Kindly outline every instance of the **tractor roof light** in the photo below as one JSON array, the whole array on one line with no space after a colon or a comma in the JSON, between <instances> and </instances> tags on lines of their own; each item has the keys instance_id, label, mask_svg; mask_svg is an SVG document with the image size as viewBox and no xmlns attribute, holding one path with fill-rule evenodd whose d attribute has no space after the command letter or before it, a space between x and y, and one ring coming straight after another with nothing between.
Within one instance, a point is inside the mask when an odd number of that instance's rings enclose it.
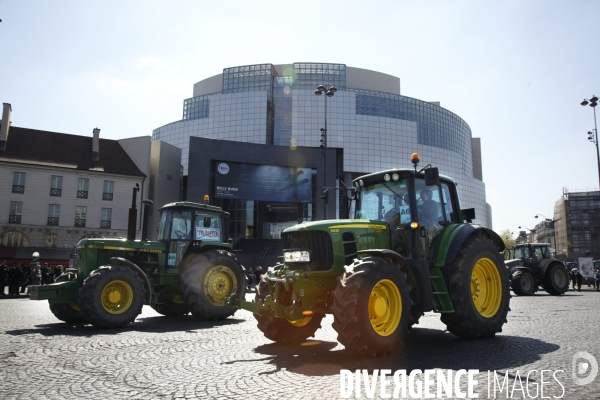
<instances>
[{"instance_id":1,"label":"tractor roof light","mask_svg":"<svg viewBox=\"0 0 600 400\"><path fill-rule=\"evenodd\" d=\"M386 173L384 176L384 180L387 182L389 182L391 178L389 174Z\"/></svg>"},{"instance_id":2,"label":"tractor roof light","mask_svg":"<svg viewBox=\"0 0 600 400\"><path fill-rule=\"evenodd\" d=\"M420 157L418 153L413 153L411 156L411 161L415 167L417 166L420 161Z\"/></svg>"},{"instance_id":3,"label":"tractor roof light","mask_svg":"<svg viewBox=\"0 0 600 400\"><path fill-rule=\"evenodd\" d=\"M411 222L410 227L413 229L417 229L419 227L419 223L417 222Z\"/></svg>"},{"instance_id":4,"label":"tractor roof light","mask_svg":"<svg viewBox=\"0 0 600 400\"><path fill-rule=\"evenodd\" d=\"M358 182L360 186L360 187L364 187L364 183L363 180L359 180Z\"/></svg>"},{"instance_id":5,"label":"tractor roof light","mask_svg":"<svg viewBox=\"0 0 600 400\"><path fill-rule=\"evenodd\" d=\"M206 205L209 201L209 195L204 195L204 201Z\"/></svg>"},{"instance_id":6,"label":"tractor roof light","mask_svg":"<svg viewBox=\"0 0 600 400\"><path fill-rule=\"evenodd\" d=\"M392 178L393 181L398 181L399 179L399 174L397 173L393 173Z\"/></svg>"}]
</instances>

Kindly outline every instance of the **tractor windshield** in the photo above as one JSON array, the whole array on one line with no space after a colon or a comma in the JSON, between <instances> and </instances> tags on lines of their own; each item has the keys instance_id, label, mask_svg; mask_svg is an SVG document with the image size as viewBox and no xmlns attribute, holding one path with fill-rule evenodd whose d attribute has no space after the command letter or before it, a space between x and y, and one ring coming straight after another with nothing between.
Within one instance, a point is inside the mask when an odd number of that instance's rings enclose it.
<instances>
[{"instance_id":1,"label":"tractor windshield","mask_svg":"<svg viewBox=\"0 0 600 400\"><path fill-rule=\"evenodd\" d=\"M358 195L356 214L356 219L365 219L385 221L391 223L397 220L397 224L403 224L411 222L408 188L407 181L404 179L397 180L399 181L374 184L364 188Z\"/></svg>"},{"instance_id":2,"label":"tractor windshield","mask_svg":"<svg viewBox=\"0 0 600 400\"><path fill-rule=\"evenodd\" d=\"M197 240L222 242L222 222L220 214L208 211L199 211L191 209L179 209L175 208L165 210L162 212L158 236L158 240Z\"/></svg>"},{"instance_id":3,"label":"tractor windshield","mask_svg":"<svg viewBox=\"0 0 600 400\"><path fill-rule=\"evenodd\" d=\"M222 242L222 228L220 215L214 213L197 211L195 219L194 240Z\"/></svg>"}]
</instances>

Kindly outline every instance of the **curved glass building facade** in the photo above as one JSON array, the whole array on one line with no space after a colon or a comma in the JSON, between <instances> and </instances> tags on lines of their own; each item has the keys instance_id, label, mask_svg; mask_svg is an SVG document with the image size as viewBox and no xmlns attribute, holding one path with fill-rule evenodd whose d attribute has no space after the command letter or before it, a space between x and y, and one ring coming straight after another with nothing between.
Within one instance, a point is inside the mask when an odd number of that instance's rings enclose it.
<instances>
[{"instance_id":1,"label":"curved glass building facade","mask_svg":"<svg viewBox=\"0 0 600 400\"><path fill-rule=\"evenodd\" d=\"M326 107L327 117L328 148L336 150L336 162L330 170L333 179L348 181L360 175L394 167L411 167L410 154L418 152L423 163L439 167L441 173L452 177L457 181L462 208L476 208L476 223L492 228L491 207L486 203L485 186L482 180L479 141L473 139L469 126L462 118L434 103L400 95L400 78L383 73L351 67L341 64L313 63L295 63L282 65L264 64L225 68L223 73L195 83L193 97L184 100L183 119L158 128L153 131L152 139L166 142L182 149L182 164L185 175L193 176L193 171L188 171L190 155L190 137L194 137L281 147L293 151L298 148L320 148L320 129L324 127ZM316 96L314 92L320 84L327 87L335 86L338 90L333 97ZM297 220L316 218L320 191L310 207ZM255 218L253 225L262 223Z\"/></svg>"}]
</instances>

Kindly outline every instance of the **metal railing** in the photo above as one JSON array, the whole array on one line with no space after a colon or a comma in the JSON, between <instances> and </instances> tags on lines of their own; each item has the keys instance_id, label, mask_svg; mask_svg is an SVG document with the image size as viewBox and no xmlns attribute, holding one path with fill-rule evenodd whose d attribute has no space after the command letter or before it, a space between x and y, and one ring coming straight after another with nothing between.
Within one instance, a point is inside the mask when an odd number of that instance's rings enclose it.
<instances>
[{"instance_id":1,"label":"metal railing","mask_svg":"<svg viewBox=\"0 0 600 400\"><path fill-rule=\"evenodd\" d=\"M60 188L51 188L50 191L50 196L54 196L61 197L62 193L62 189Z\"/></svg>"},{"instance_id":2,"label":"metal railing","mask_svg":"<svg viewBox=\"0 0 600 400\"><path fill-rule=\"evenodd\" d=\"M9 215L9 223L20 224L21 222L21 215Z\"/></svg>"},{"instance_id":3,"label":"metal railing","mask_svg":"<svg viewBox=\"0 0 600 400\"><path fill-rule=\"evenodd\" d=\"M105 200L111 200L112 202L113 198L113 193L104 192L103 195L102 199Z\"/></svg>"},{"instance_id":4,"label":"metal railing","mask_svg":"<svg viewBox=\"0 0 600 400\"><path fill-rule=\"evenodd\" d=\"M59 224L59 217L48 217L47 224L47 225L54 226L58 226Z\"/></svg>"},{"instance_id":5,"label":"metal railing","mask_svg":"<svg viewBox=\"0 0 600 400\"><path fill-rule=\"evenodd\" d=\"M77 198L88 198L88 191L78 190L77 193Z\"/></svg>"},{"instance_id":6,"label":"metal railing","mask_svg":"<svg viewBox=\"0 0 600 400\"><path fill-rule=\"evenodd\" d=\"M85 227L86 225L86 219L75 219L75 227Z\"/></svg>"},{"instance_id":7,"label":"metal railing","mask_svg":"<svg viewBox=\"0 0 600 400\"><path fill-rule=\"evenodd\" d=\"M100 228L111 228L111 220L101 220Z\"/></svg>"},{"instance_id":8,"label":"metal railing","mask_svg":"<svg viewBox=\"0 0 600 400\"><path fill-rule=\"evenodd\" d=\"M13 193L24 193L24 190L25 186L23 185L13 185L12 190Z\"/></svg>"}]
</instances>

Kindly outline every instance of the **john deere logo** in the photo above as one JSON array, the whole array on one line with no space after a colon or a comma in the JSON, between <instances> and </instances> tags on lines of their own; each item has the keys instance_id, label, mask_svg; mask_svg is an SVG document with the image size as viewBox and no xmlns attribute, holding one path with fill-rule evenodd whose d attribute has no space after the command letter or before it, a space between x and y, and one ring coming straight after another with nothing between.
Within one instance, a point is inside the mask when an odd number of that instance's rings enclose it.
<instances>
[{"instance_id":1,"label":"john deere logo","mask_svg":"<svg viewBox=\"0 0 600 400\"><path fill-rule=\"evenodd\" d=\"M227 164L223 163L220 163L217 168L219 173L226 175L229 171L229 167Z\"/></svg>"}]
</instances>

